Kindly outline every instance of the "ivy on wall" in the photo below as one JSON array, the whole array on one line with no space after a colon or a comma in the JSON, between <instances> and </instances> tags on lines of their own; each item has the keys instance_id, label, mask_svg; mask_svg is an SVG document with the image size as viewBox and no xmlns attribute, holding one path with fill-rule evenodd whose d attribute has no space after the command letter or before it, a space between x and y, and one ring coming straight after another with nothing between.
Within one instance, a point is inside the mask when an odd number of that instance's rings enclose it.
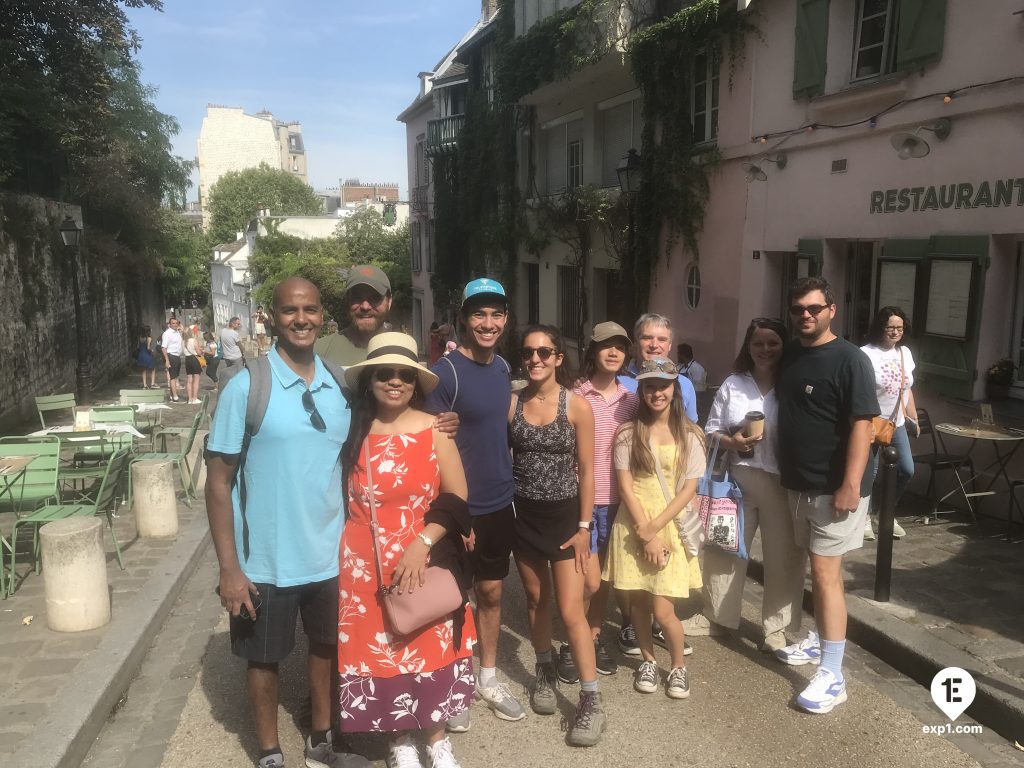
<instances>
[{"instance_id":1,"label":"ivy on wall","mask_svg":"<svg viewBox=\"0 0 1024 768\"><path fill-rule=\"evenodd\" d=\"M659 257L680 242L695 255L709 193L709 174L717 158L716 150L695 147L690 117L693 53L706 49L720 60L727 47L731 75L744 51L745 35L757 30L747 18L715 0L700 0L682 9L670 0L655 0L652 10L642 11L628 0L586 0L547 16L517 38L515 34L515 0L500 0L495 42L495 96L489 102L480 90L471 96L456 155L435 159L435 221L439 258L433 286L439 294L455 292L468 276L490 271L513 285L519 247L535 253L553 238L569 246L583 286L593 236L580 234L597 228L619 260L621 297L631 317L644 310ZM532 109L517 102L547 83L564 78L616 51L624 51L642 95L644 125L641 148L644 184L634 201L634 247L627 247L627 209L625 201L612 205L599 190L578 190L540 204L535 215L527 215L519 184L518 145L521 127L530 127L525 155L525 185L530 197L543 197L535 190L532 143L536 132Z\"/></svg>"}]
</instances>

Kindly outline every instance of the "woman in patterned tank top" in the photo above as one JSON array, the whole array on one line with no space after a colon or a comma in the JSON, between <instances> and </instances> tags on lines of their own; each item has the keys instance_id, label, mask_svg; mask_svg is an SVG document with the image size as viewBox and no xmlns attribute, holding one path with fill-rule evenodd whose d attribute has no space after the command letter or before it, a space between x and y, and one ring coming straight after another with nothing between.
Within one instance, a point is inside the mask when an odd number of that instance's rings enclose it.
<instances>
[{"instance_id":1,"label":"woman in patterned tank top","mask_svg":"<svg viewBox=\"0 0 1024 768\"><path fill-rule=\"evenodd\" d=\"M515 482L516 538L514 549L520 577L526 591L532 642L537 656L536 677L530 688L530 705L537 714L553 714L557 711L555 691L558 685L552 650L552 595L557 590L558 604L582 690L569 734L569 743L578 747L597 744L606 722L598 690L594 647L584 608L584 580L590 560L590 527L593 510L594 487L593 470L594 416L588 401L571 394L561 334L551 326L530 326L524 331L520 351L529 384L513 397L509 413L509 430Z\"/></svg>"}]
</instances>

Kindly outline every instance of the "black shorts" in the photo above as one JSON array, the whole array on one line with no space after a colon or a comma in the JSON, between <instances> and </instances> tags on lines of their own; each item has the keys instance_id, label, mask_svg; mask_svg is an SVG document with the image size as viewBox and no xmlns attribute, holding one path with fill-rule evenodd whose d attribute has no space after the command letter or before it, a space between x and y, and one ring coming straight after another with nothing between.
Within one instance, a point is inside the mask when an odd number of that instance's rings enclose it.
<instances>
[{"instance_id":1,"label":"black shorts","mask_svg":"<svg viewBox=\"0 0 1024 768\"><path fill-rule=\"evenodd\" d=\"M278 663L290 654L294 647L297 617L301 614L303 630L312 644L332 645L337 643L338 609L338 588L337 577L328 580L310 584L283 588L263 583L256 583L260 601L256 621L231 616L230 623L231 648L234 655L259 663Z\"/></svg>"},{"instance_id":2,"label":"black shorts","mask_svg":"<svg viewBox=\"0 0 1024 768\"><path fill-rule=\"evenodd\" d=\"M202 372L202 367L197 357L193 355L189 355L185 357L185 371L187 375L200 375Z\"/></svg>"},{"instance_id":3,"label":"black shorts","mask_svg":"<svg viewBox=\"0 0 1024 768\"><path fill-rule=\"evenodd\" d=\"M501 509L484 515L473 515L472 520L472 529L475 535L475 548L469 555L474 578L478 581L491 581L502 580L509 574L509 562L515 535L515 506L511 504Z\"/></svg>"},{"instance_id":4,"label":"black shorts","mask_svg":"<svg viewBox=\"0 0 1024 768\"><path fill-rule=\"evenodd\" d=\"M531 559L553 562L572 559L576 554L571 547L561 551L559 547L574 536L579 529L579 497L557 500L536 500L516 496L515 542L514 549L517 555Z\"/></svg>"},{"instance_id":5,"label":"black shorts","mask_svg":"<svg viewBox=\"0 0 1024 768\"><path fill-rule=\"evenodd\" d=\"M168 373L170 377L175 379L179 377L180 372L181 360L180 356L174 355L168 353L168 362L169 364Z\"/></svg>"}]
</instances>

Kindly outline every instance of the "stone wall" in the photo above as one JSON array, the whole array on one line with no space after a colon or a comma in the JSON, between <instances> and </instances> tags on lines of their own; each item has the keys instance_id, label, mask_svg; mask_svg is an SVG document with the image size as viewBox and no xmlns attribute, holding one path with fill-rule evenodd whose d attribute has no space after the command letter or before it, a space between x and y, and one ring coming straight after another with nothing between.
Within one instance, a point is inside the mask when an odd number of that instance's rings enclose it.
<instances>
[{"instance_id":1,"label":"stone wall","mask_svg":"<svg viewBox=\"0 0 1024 768\"><path fill-rule=\"evenodd\" d=\"M81 209L32 196L0 195L0 434L35 414L34 396L75 391L77 354L70 254L61 241L58 229L66 214L81 223ZM127 283L124 275L91 263L88 253L88 229L82 235L83 247L79 270L79 280L88 359L94 385L98 386L115 376L122 375L132 362L137 342L137 328L140 323L150 323L156 333L163 316L159 287L149 280L145 285Z\"/></svg>"}]
</instances>

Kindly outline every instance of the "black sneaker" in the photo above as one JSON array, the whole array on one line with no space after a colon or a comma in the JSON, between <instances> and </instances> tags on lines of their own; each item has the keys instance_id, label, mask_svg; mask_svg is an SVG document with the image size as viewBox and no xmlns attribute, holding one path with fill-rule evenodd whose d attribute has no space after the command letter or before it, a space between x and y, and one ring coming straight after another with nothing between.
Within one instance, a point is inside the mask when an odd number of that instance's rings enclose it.
<instances>
[{"instance_id":1,"label":"black sneaker","mask_svg":"<svg viewBox=\"0 0 1024 768\"><path fill-rule=\"evenodd\" d=\"M637 657L641 656L641 651L637 644L635 632L632 624L626 623L622 628L618 634L618 643L620 651L627 656Z\"/></svg>"},{"instance_id":2,"label":"black sneaker","mask_svg":"<svg viewBox=\"0 0 1024 768\"><path fill-rule=\"evenodd\" d=\"M556 671L558 679L562 682L568 684L574 684L579 681L579 677L577 669L568 644L562 644L559 651L556 663Z\"/></svg>"},{"instance_id":3,"label":"black sneaker","mask_svg":"<svg viewBox=\"0 0 1024 768\"><path fill-rule=\"evenodd\" d=\"M607 652L600 640L600 636L594 639L596 663L598 673L604 675L611 675L617 672L617 663Z\"/></svg>"},{"instance_id":4,"label":"black sneaker","mask_svg":"<svg viewBox=\"0 0 1024 768\"><path fill-rule=\"evenodd\" d=\"M667 642L662 627L658 622L654 621L652 624L652 634L654 643L664 648L667 648Z\"/></svg>"}]
</instances>

